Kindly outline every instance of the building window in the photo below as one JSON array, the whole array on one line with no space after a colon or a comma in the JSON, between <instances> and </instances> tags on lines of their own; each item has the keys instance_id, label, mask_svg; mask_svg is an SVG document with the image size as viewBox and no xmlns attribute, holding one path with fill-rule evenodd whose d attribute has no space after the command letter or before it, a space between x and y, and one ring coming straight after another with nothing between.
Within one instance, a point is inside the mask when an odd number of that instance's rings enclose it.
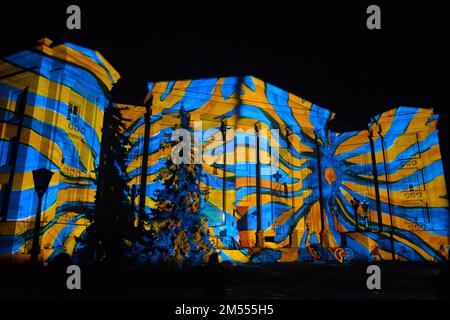
<instances>
[{"instance_id":1,"label":"building window","mask_svg":"<svg viewBox=\"0 0 450 320\"><path fill-rule=\"evenodd\" d=\"M139 174L142 167L142 159L138 157L143 155L144 138L143 135L135 134L131 134L129 138L130 144L125 146L127 153L127 162L130 170L134 171L135 169L135 174ZM160 157L161 163L164 163L165 159Z\"/></svg>"},{"instance_id":2,"label":"building window","mask_svg":"<svg viewBox=\"0 0 450 320\"><path fill-rule=\"evenodd\" d=\"M246 137L245 138L245 158L246 172L247 172L246 176L247 180L246 187L246 194L249 195L252 193L252 187L254 186L256 187L252 181L253 178L255 178L256 174L254 174L253 173L253 167L255 167L255 173L256 173L256 164L252 165L250 161L251 157L251 156L250 152L253 150L250 145L250 138Z\"/></svg>"},{"instance_id":3,"label":"building window","mask_svg":"<svg viewBox=\"0 0 450 320\"><path fill-rule=\"evenodd\" d=\"M414 159L420 159L421 157L420 152L419 141L417 135L413 134L410 134L405 136L406 141L405 143L400 145L399 147L402 151L397 159L402 160L410 161Z\"/></svg>"},{"instance_id":4,"label":"building window","mask_svg":"<svg viewBox=\"0 0 450 320\"><path fill-rule=\"evenodd\" d=\"M69 103L67 118L72 124L77 123L79 110L79 106L76 105L72 103Z\"/></svg>"},{"instance_id":5,"label":"building window","mask_svg":"<svg viewBox=\"0 0 450 320\"><path fill-rule=\"evenodd\" d=\"M405 183L407 192L408 191L414 191L423 190L423 182L420 175L417 172L414 173L409 175L405 177Z\"/></svg>"},{"instance_id":6,"label":"building window","mask_svg":"<svg viewBox=\"0 0 450 320\"><path fill-rule=\"evenodd\" d=\"M80 112L80 107L77 105L73 103L69 103L69 105L67 115L67 119L69 122L69 128L75 130L79 131L80 133L84 133L84 128L81 124L79 112Z\"/></svg>"}]
</instances>

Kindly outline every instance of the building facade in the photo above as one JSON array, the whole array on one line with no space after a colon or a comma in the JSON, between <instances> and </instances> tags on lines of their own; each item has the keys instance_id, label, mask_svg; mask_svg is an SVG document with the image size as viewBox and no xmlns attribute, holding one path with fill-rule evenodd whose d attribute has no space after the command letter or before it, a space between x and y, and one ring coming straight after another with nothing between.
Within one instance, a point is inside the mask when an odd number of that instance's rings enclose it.
<instances>
[{"instance_id":1,"label":"building facade","mask_svg":"<svg viewBox=\"0 0 450 320\"><path fill-rule=\"evenodd\" d=\"M11 55L0 60L0 173L1 193L0 256L2 260L29 260L38 198L34 188L32 170L45 168L54 172L49 187L43 198L42 204L41 237L41 261L61 252L72 252L76 244L75 237L80 235L86 227L87 221L76 209L80 204L89 205L94 202L95 192L95 169L98 163L104 109L109 103L108 93L120 76L117 72L98 52L69 43L57 44L48 39L41 39L36 48Z\"/></svg>"},{"instance_id":2,"label":"building facade","mask_svg":"<svg viewBox=\"0 0 450 320\"><path fill-rule=\"evenodd\" d=\"M331 132L327 126L334 116L332 112L252 76L149 83L146 103L141 106L129 106L124 115L128 120L127 134L132 142L127 147L129 184L142 194L135 197L135 204L142 214L151 214L153 192L160 186L153 180L172 150L162 147L169 141L179 122L178 113L182 105L189 113L196 149L202 160L204 173L200 188L208 192L201 207L210 225L213 241L224 259L245 263L256 246L260 261L301 261L336 257L337 250L345 250L345 255L364 260L382 260L445 261L448 257L450 225L447 194L436 126L438 118L431 109L399 107L371 118L367 130L341 133ZM69 43L53 45L49 39L43 39L35 50L25 51L2 59L0 65L0 166L2 217L0 224L0 256L4 259L22 260L28 257L37 203L31 171L43 167L54 172L48 191L44 197L41 245L43 261L61 252L73 253L76 245L75 237L82 233L88 223L76 206L93 204L95 195L95 168L98 163L104 107L109 103L109 91L120 76L98 52Z\"/></svg>"},{"instance_id":3,"label":"building facade","mask_svg":"<svg viewBox=\"0 0 450 320\"><path fill-rule=\"evenodd\" d=\"M146 212L152 207L151 194L160 186L153 181L165 158L171 155L160 147L171 135L178 122L177 115L182 104L189 113L195 141L201 141L205 176L201 187L209 192L203 205L203 211L214 230L219 246L225 250L233 248L236 241L243 248L262 247L268 261L298 261L334 255L339 248L349 248L352 256L364 260L388 260L441 261L448 259L449 221L448 201L436 127L438 118L431 109L399 107L372 118L366 130L341 133L330 132L326 125L335 115L331 112L252 76L149 83L148 99L152 96L151 116L149 120L149 151L146 185ZM142 172L142 156L146 109L141 107L140 111L131 109L126 116L131 119L128 133L131 139L129 170L131 183L140 187ZM246 260L232 251L230 260Z\"/></svg>"}]
</instances>

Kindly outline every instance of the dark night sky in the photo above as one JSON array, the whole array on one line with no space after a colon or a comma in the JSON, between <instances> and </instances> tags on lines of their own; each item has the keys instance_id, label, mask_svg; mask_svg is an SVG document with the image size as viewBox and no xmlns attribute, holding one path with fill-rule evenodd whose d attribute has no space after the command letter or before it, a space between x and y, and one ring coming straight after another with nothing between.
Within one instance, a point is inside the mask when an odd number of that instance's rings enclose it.
<instances>
[{"instance_id":1,"label":"dark night sky","mask_svg":"<svg viewBox=\"0 0 450 320\"><path fill-rule=\"evenodd\" d=\"M2 4L2 18L0 22L1 55L32 46L38 38L46 35L55 40L64 35L69 40L100 51L123 76L117 87L120 95L137 99L144 97L146 81L251 74L338 113L333 126L341 130L361 128L367 123L370 116L400 105L424 107L431 107L442 116L439 125L442 151L447 171L450 103L449 94L449 63L450 15L442 3L429 1L417 3L395 1L396 5L378 2L336 1L332 2L308 1L285 2L275 1L266 4L262 1L243 4L227 1L182 5L169 1L157 6L149 2L99 2L95 5L73 1L81 6L82 14L82 31L68 31L65 26L67 3L60 2L52 4L43 2L26 5L22 3L8 7ZM371 31L366 28L366 9L369 4L379 4L382 11L382 30Z\"/></svg>"}]
</instances>

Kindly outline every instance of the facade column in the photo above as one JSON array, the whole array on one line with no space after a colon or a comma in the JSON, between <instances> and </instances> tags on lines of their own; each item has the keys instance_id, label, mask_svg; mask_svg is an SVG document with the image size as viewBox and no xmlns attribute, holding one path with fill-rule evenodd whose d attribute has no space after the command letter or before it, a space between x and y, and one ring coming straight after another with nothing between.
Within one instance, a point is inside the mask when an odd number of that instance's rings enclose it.
<instances>
[{"instance_id":1,"label":"facade column","mask_svg":"<svg viewBox=\"0 0 450 320\"><path fill-rule=\"evenodd\" d=\"M25 110L28 93L28 86L19 94L16 104L16 117L18 121L17 126L17 131L16 136L11 139L11 156L9 160L10 171L9 174L9 178L5 188L3 201L2 202L0 221L6 221L9 208L9 205L13 186L16 168L21 136L23 127L23 119L25 114Z\"/></svg>"},{"instance_id":2,"label":"facade column","mask_svg":"<svg viewBox=\"0 0 450 320\"><path fill-rule=\"evenodd\" d=\"M148 164L148 156L149 150L150 134L151 118L152 108L153 96L150 96L149 100L145 104L146 112L144 116L145 127L144 128L144 142L142 162L142 168L140 186L139 206L138 217L138 226L139 228L143 227L143 223L145 215L146 188L147 184Z\"/></svg>"},{"instance_id":3,"label":"facade column","mask_svg":"<svg viewBox=\"0 0 450 320\"><path fill-rule=\"evenodd\" d=\"M256 137L256 193L257 199L256 197L257 209L257 220L256 243L256 248L264 248L264 232L262 229L262 223L261 200L261 183L260 160L260 139L259 135L260 131L260 122L254 125Z\"/></svg>"},{"instance_id":4,"label":"facade column","mask_svg":"<svg viewBox=\"0 0 450 320\"><path fill-rule=\"evenodd\" d=\"M319 143L317 134L315 132L315 140L317 163L317 168L319 187L319 197L320 217L321 221L320 240L321 245L325 245L329 242L323 240L327 239L327 233L325 230L325 221L323 205L323 190L322 177L321 156L320 143Z\"/></svg>"},{"instance_id":5,"label":"facade column","mask_svg":"<svg viewBox=\"0 0 450 320\"><path fill-rule=\"evenodd\" d=\"M375 192L377 210L377 214L378 226L379 232L383 232L383 226L381 209L381 205L379 189L378 176L378 172L376 163L375 150L373 138L373 131L369 129L369 136L368 134L370 144L371 154L371 159L373 171L373 175Z\"/></svg>"},{"instance_id":6,"label":"facade column","mask_svg":"<svg viewBox=\"0 0 450 320\"><path fill-rule=\"evenodd\" d=\"M396 256L394 242L393 236L394 230L393 218L392 213L390 194L390 190L389 183L388 173L386 161L386 157L384 139L383 134L382 136L381 126L379 126L379 130L378 133L381 140L382 150L384 168L385 178L386 189L388 202L388 206L390 221L391 227L389 232L390 236L390 240L392 259L394 261L396 260Z\"/></svg>"},{"instance_id":7,"label":"facade column","mask_svg":"<svg viewBox=\"0 0 450 320\"><path fill-rule=\"evenodd\" d=\"M226 211L226 176L227 170L226 172L227 166L227 150L226 143L227 145L226 128L226 121L224 118L221 122L220 130L222 134L223 148L223 163L222 184L222 199L223 221L223 225L227 226L226 225L227 214Z\"/></svg>"}]
</instances>

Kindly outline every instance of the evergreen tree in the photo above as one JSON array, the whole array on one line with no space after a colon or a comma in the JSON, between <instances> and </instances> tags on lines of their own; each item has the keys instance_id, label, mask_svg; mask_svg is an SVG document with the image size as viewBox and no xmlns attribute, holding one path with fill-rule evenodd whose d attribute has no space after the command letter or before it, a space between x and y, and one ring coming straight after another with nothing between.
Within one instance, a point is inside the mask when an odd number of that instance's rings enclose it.
<instances>
[{"instance_id":1,"label":"evergreen tree","mask_svg":"<svg viewBox=\"0 0 450 320\"><path fill-rule=\"evenodd\" d=\"M149 264L174 263L179 266L188 265L196 265L204 263L211 252L211 246L208 235L206 218L201 215L202 192L200 188L200 181L203 167L199 164L194 164L192 151L191 153L191 163L175 164L169 155L165 160L165 164L158 172L154 182L162 183L162 188L155 191L153 199L156 205L148 222L144 237L134 245L134 256L143 262ZM190 131L188 114L182 105L180 111L180 127ZM171 147L172 151L176 142L163 144L163 148Z\"/></svg>"},{"instance_id":2,"label":"evergreen tree","mask_svg":"<svg viewBox=\"0 0 450 320\"><path fill-rule=\"evenodd\" d=\"M134 207L128 199L128 190L126 170L126 149L123 147L129 143L128 139L121 134L125 128L125 120L122 115L123 108L111 104L105 109L104 124L102 130L102 140L99 165L97 169L97 189L94 209L86 212L87 217L91 223L81 237L78 239L81 245L78 256L83 263L102 262L117 265L125 262L130 243L135 240L136 231L134 227Z\"/></svg>"}]
</instances>

